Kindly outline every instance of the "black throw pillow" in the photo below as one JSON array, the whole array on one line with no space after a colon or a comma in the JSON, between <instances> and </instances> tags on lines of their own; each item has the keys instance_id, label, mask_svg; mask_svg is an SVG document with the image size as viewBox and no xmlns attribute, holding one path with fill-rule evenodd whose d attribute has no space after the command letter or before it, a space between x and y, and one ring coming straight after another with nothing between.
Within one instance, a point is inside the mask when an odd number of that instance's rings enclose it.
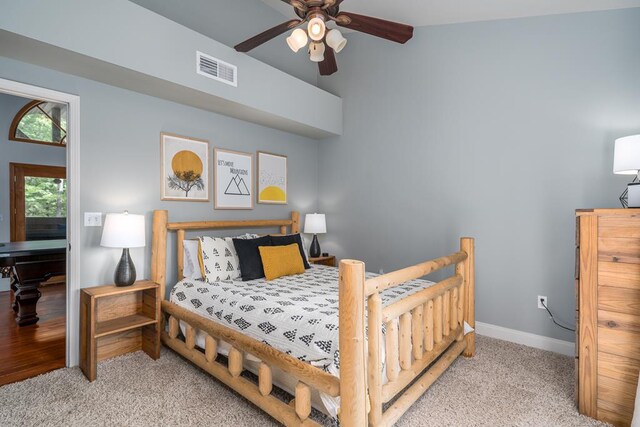
<instances>
[{"instance_id":1,"label":"black throw pillow","mask_svg":"<svg viewBox=\"0 0 640 427\"><path fill-rule=\"evenodd\" d=\"M272 246L283 246L292 244L296 243L298 245L299 249L304 265L305 269L309 269L310 266L306 258L301 237L300 234L291 234L293 235L275 236L271 236Z\"/></svg>"},{"instance_id":2,"label":"black throw pillow","mask_svg":"<svg viewBox=\"0 0 640 427\"><path fill-rule=\"evenodd\" d=\"M269 236L264 236L254 239L241 239L233 238L233 243L238 254L241 276L243 281L247 281L265 277L264 271L258 246L272 246L271 237Z\"/></svg>"}]
</instances>

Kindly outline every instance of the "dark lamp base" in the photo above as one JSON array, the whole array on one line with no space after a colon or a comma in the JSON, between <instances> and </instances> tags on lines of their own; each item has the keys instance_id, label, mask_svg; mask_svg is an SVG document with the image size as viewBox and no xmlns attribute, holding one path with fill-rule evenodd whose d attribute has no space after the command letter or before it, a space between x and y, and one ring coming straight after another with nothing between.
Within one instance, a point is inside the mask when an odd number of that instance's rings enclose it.
<instances>
[{"instance_id":1,"label":"dark lamp base","mask_svg":"<svg viewBox=\"0 0 640 427\"><path fill-rule=\"evenodd\" d=\"M319 257L321 253L321 251L319 243L316 234L314 234L313 238L309 252L310 257Z\"/></svg>"},{"instance_id":2,"label":"dark lamp base","mask_svg":"<svg viewBox=\"0 0 640 427\"><path fill-rule=\"evenodd\" d=\"M136 272L135 267L129 254L129 249L124 247L121 258L117 266L114 276L114 282L116 286L122 287L131 285L135 282L136 278Z\"/></svg>"}]
</instances>

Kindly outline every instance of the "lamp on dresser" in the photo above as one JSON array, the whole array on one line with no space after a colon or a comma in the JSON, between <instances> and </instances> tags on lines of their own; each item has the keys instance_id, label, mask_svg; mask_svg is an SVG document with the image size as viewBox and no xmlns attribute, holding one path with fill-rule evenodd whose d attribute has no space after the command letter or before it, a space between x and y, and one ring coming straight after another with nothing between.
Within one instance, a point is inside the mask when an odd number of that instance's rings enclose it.
<instances>
[{"instance_id":1,"label":"lamp on dresser","mask_svg":"<svg viewBox=\"0 0 640 427\"><path fill-rule=\"evenodd\" d=\"M129 253L129 248L145 247L145 225L144 216L131 214L126 211L123 213L110 213L106 215L101 242L101 246L106 247L119 248L123 249L122 255L114 274L114 283L118 286L130 286L136 281L136 272L135 267Z\"/></svg>"},{"instance_id":2,"label":"lamp on dresser","mask_svg":"<svg viewBox=\"0 0 640 427\"><path fill-rule=\"evenodd\" d=\"M312 243L310 247L309 254L312 257L318 257L321 255L321 251L319 243L317 238L317 234L326 233L326 223L325 214L319 214L316 213L312 214L305 214L305 222L304 233L313 233L313 238Z\"/></svg>"},{"instance_id":3,"label":"lamp on dresser","mask_svg":"<svg viewBox=\"0 0 640 427\"><path fill-rule=\"evenodd\" d=\"M613 170L614 174L627 175L635 175L633 181L629 183L627 188L620 197L620 201L623 207L640 207L640 135L634 135L620 138L615 141L614 156L614 165Z\"/></svg>"}]
</instances>

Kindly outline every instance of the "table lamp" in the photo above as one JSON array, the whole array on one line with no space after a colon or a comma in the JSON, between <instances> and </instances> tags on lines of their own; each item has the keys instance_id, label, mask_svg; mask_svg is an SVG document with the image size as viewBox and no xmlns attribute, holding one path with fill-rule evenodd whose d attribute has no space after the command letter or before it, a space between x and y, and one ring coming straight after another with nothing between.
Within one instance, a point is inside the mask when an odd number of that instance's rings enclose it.
<instances>
[{"instance_id":1,"label":"table lamp","mask_svg":"<svg viewBox=\"0 0 640 427\"><path fill-rule=\"evenodd\" d=\"M617 139L614 146L614 163L613 170L614 174L629 175L635 175L633 181L629 183L627 188L620 197L620 201L623 207L640 207L640 135L633 135Z\"/></svg>"},{"instance_id":2,"label":"table lamp","mask_svg":"<svg viewBox=\"0 0 640 427\"><path fill-rule=\"evenodd\" d=\"M304 233L313 233L313 239L310 247L309 254L312 257L319 257L321 253L320 245L317 238L317 234L326 233L326 225L325 214L319 214L316 213L312 214L305 214L305 222Z\"/></svg>"},{"instance_id":3,"label":"table lamp","mask_svg":"<svg viewBox=\"0 0 640 427\"><path fill-rule=\"evenodd\" d=\"M118 286L130 286L136 281L136 272L135 267L129 253L129 248L141 247L145 247L145 223L144 216L131 214L126 211L123 213L108 213L106 216L100 245L104 247L123 248L122 256L117 266L114 276L114 283Z\"/></svg>"}]
</instances>

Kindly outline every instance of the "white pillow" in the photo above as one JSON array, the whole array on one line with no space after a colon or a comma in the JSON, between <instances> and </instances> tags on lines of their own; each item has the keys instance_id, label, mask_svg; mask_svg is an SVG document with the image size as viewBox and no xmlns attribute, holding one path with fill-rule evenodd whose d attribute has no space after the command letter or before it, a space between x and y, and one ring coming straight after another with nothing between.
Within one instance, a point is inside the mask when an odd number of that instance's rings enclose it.
<instances>
[{"instance_id":1,"label":"white pillow","mask_svg":"<svg viewBox=\"0 0 640 427\"><path fill-rule=\"evenodd\" d=\"M200 248L200 256L199 261L207 281L214 282L224 280L233 280L240 277L240 271L238 257L232 252L232 248L225 238L216 238L204 236L199 238Z\"/></svg>"},{"instance_id":2,"label":"white pillow","mask_svg":"<svg viewBox=\"0 0 640 427\"><path fill-rule=\"evenodd\" d=\"M184 262L183 271L183 276L186 278L198 280L203 278L201 272L198 259L199 244L198 240L183 240L183 258Z\"/></svg>"},{"instance_id":3,"label":"white pillow","mask_svg":"<svg viewBox=\"0 0 640 427\"><path fill-rule=\"evenodd\" d=\"M310 258L309 253L309 247L307 244L305 237L301 234L300 233L303 248L304 254L307 260Z\"/></svg>"}]
</instances>

